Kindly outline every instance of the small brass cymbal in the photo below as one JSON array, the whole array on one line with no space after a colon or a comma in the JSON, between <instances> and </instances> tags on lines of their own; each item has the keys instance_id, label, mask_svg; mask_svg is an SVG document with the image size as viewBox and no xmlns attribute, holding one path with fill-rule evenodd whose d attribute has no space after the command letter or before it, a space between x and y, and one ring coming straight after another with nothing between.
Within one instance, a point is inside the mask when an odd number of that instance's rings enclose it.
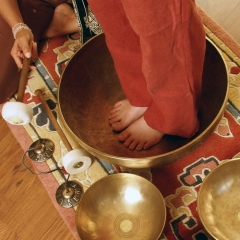
<instances>
[{"instance_id":1,"label":"small brass cymbal","mask_svg":"<svg viewBox=\"0 0 240 240\"><path fill-rule=\"evenodd\" d=\"M206 230L214 239L223 240L230 239L234 240L236 239L240 239L240 196L239 192L240 186L240 159L234 159L232 160L228 160L218 166L207 175L202 184L199 191L198 195L197 204L197 208L201 222Z\"/></svg>"},{"instance_id":2,"label":"small brass cymbal","mask_svg":"<svg viewBox=\"0 0 240 240\"><path fill-rule=\"evenodd\" d=\"M38 139L38 140L31 144L31 145L29 148L28 154L31 159L36 162L43 162L47 160L52 157L54 150L54 144L51 140L47 139Z\"/></svg>"},{"instance_id":3,"label":"small brass cymbal","mask_svg":"<svg viewBox=\"0 0 240 240\"><path fill-rule=\"evenodd\" d=\"M81 185L80 185L74 181L68 181L59 186L56 192L56 199L59 205L65 208L71 208L77 205L79 202L81 198L83 193L83 189Z\"/></svg>"},{"instance_id":4,"label":"small brass cymbal","mask_svg":"<svg viewBox=\"0 0 240 240\"><path fill-rule=\"evenodd\" d=\"M79 203L76 213L76 224L79 235L82 240L96 239L101 240L105 240L109 239L113 240L126 239L137 240L141 239L150 240L155 240L159 238L164 228L166 219L166 209L165 202L161 193L151 182L139 176L125 173L119 173L102 178L93 184L85 193Z\"/></svg>"}]
</instances>

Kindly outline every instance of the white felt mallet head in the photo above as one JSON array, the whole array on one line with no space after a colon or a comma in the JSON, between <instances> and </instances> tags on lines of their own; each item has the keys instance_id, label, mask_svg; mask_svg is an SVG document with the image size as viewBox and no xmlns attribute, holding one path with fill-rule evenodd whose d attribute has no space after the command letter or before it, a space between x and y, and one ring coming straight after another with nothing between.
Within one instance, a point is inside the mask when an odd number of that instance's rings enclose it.
<instances>
[{"instance_id":1,"label":"white felt mallet head","mask_svg":"<svg viewBox=\"0 0 240 240\"><path fill-rule=\"evenodd\" d=\"M33 116L33 111L31 107L23 103L24 89L25 91L26 82L28 78L28 74L30 62L30 58L24 57L23 62L23 66L21 70L20 78L19 82L17 98L17 102L9 102L5 103L2 109L2 117L9 123L15 125L24 125L30 123ZM29 45L30 49L32 49L32 42L30 42Z\"/></svg>"},{"instance_id":2,"label":"white felt mallet head","mask_svg":"<svg viewBox=\"0 0 240 240\"><path fill-rule=\"evenodd\" d=\"M82 149L75 149L70 151L63 157L62 162L62 163L67 173L72 174L77 174L86 171L90 166L92 162L91 156L86 150Z\"/></svg>"},{"instance_id":3,"label":"white felt mallet head","mask_svg":"<svg viewBox=\"0 0 240 240\"><path fill-rule=\"evenodd\" d=\"M33 115L33 111L31 107L21 102L8 102L4 104L2 110L2 116L4 120L13 125L24 125L30 123L32 119Z\"/></svg>"}]
</instances>

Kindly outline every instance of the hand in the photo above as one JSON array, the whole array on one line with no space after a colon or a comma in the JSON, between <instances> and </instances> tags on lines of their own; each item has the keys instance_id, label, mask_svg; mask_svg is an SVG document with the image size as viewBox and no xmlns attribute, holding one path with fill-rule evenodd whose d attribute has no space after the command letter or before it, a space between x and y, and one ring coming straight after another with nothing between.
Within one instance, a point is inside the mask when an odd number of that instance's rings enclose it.
<instances>
[{"instance_id":1,"label":"hand","mask_svg":"<svg viewBox=\"0 0 240 240\"><path fill-rule=\"evenodd\" d=\"M31 62L35 61L36 60L38 56L37 47L37 43L33 41L33 37L32 32L27 29L20 29L17 33L15 42L14 43L11 52L11 54L16 64L19 69L22 69L23 65L23 59L24 57L31 58ZM32 47L32 49L30 49L30 44L28 44L32 41L33 42ZM30 65L30 69L34 69L34 67Z\"/></svg>"}]
</instances>

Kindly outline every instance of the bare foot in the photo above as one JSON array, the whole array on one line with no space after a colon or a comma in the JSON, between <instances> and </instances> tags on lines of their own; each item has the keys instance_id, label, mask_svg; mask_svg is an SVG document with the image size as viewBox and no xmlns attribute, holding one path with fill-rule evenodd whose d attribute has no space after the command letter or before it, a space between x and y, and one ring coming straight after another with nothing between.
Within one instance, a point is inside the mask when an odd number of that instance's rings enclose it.
<instances>
[{"instance_id":1,"label":"bare foot","mask_svg":"<svg viewBox=\"0 0 240 240\"><path fill-rule=\"evenodd\" d=\"M124 129L141 117L147 109L147 107L135 107L131 105L127 99L120 101L115 104L109 115L109 122L113 129L114 130L116 131L120 131Z\"/></svg>"},{"instance_id":2,"label":"bare foot","mask_svg":"<svg viewBox=\"0 0 240 240\"><path fill-rule=\"evenodd\" d=\"M124 142L124 146L130 148L128 149L133 150L135 149L139 151L143 149L147 149L156 144L161 140L164 135L164 134L148 126L143 116L137 120L129 126L129 127L119 134L119 140L123 142Z\"/></svg>"},{"instance_id":3,"label":"bare foot","mask_svg":"<svg viewBox=\"0 0 240 240\"><path fill-rule=\"evenodd\" d=\"M74 10L69 4L65 3L58 5L55 9L54 13L53 18L48 28L45 32L43 36L43 38L50 38L57 37L77 32L79 31L78 25Z\"/></svg>"}]
</instances>

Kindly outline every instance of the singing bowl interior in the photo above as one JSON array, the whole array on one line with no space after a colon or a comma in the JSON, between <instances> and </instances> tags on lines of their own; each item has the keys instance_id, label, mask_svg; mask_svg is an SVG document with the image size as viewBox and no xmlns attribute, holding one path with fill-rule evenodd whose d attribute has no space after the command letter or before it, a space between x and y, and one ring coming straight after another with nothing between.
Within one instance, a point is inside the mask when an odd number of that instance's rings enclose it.
<instances>
[{"instance_id":1,"label":"singing bowl interior","mask_svg":"<svg viewBox=\"0 0 240 240\"><path fill-rule=\"evenodd\" d=\"M141 239L150 240L157 240L161 234L164 228L166 219L166 208L164 200L161 193L159 191L151 182L139 176L125 173L121 173L105 177L94 183L85 193L79 203L76 213L76 224L79 235L82 240L96 239L103 240L111 239L112 240L128 239L137 240Z\"/></svg>"},{"instance_id":2,"label":"singing bowl interior","mask_svg":"<svg viewBox=\"0 0 240 240\"><path fill-rule=\"evenodd\" d=\"M141 151L132 151L125 147L118 139L118 134L112 130L108 122L108 115L114 104L118 101L125 98L115 71L112 59L106 46L104 33L93 38L74 54L65 69L60 80L59 95L59 103L61 115L67 127L85 149L95 156L105 161L122 166L137 168L160 166L173 162L195 150L213 131L222 116L227 102L228 82L228 78L225 64L221 55L213 43L207 40L207 46L203 76L203 88L199 110L200 128L199 132L191 139L187 139L179 137L166 135L158 144L147 150Z\"/></svg>"},{"instance_id":3,"label":"singing bowl interior","mask_svg":"<svg viewBox=\"0 0 240 240\"><path fill-rule=\"evenodd\" d=\"M197 205L197 209L201 220L205 228L210 235L216 239L220 240L233 239L240 239L240 196L239 192L240 186L240 176L239 172L240 166L240 159L236 160L229 160L223 163L210 172L203 182L201 186L198 194Z\"/></svg>"}]
</instances>

